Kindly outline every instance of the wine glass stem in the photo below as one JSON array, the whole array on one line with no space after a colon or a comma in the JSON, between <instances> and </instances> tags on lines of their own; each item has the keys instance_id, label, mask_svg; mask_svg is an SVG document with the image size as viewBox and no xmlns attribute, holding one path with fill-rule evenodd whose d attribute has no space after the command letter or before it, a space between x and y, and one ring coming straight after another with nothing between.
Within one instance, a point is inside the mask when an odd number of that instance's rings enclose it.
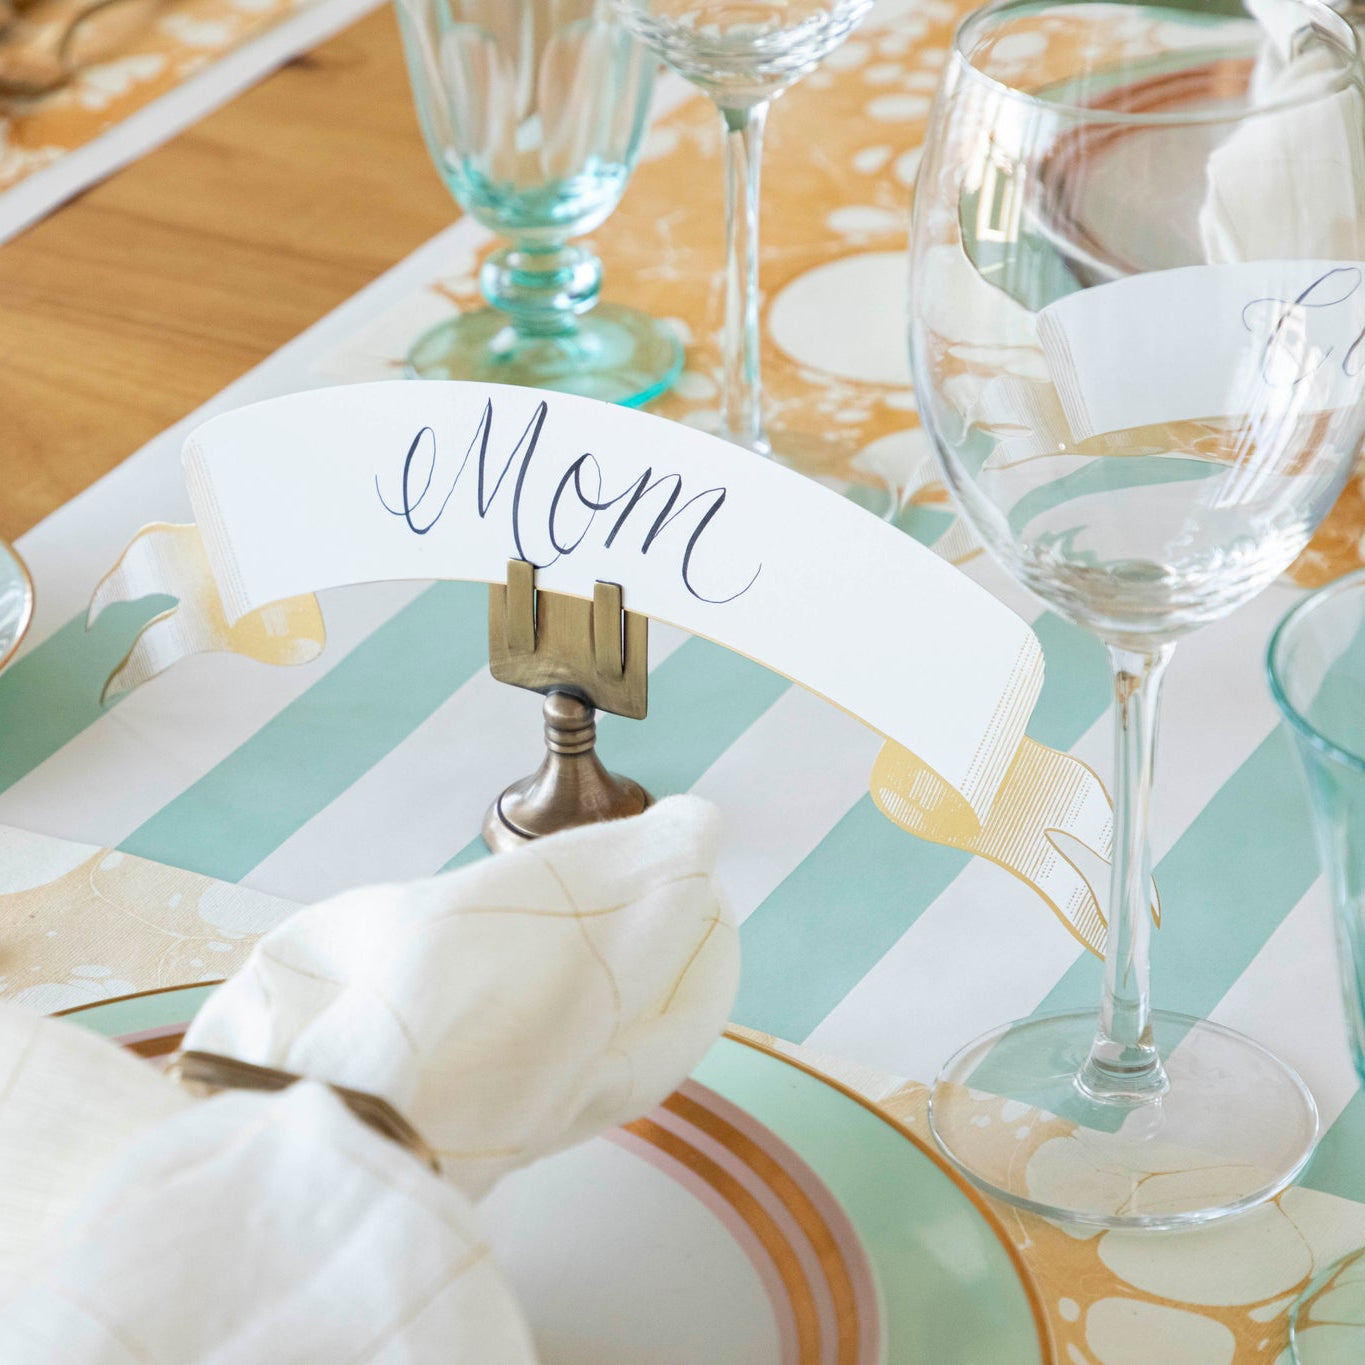
<instances>
[{"instance_id":1,"label":"wine glass stem","mask_svg":"<svg viewBox=\"0 0 1365 1365\"><path fill-rule=\"evenodd\" d=\"M722 434L730 440L763 454L770 453L762 423L759 314L759 207L763 133L769 105L765 100L743 108L721 108L726 134L726 284L723 356Z\"/></svg>"},{"instance_id":2,"label":"wine glass stem","mask_svg":"<svg viewBox=\"0 0 1365 1365\"><path fill-rule=\"evenodd\" d=\"M1152 876L1148 816L1153 775L1160 686L1175 645L1166 642L1147 653L1110 646L1116 697L1116 759L1110 901L1102 1002L1096 1036L1078 1082L1092 1096L1120 1103L1141 1103L1162 1095L1168 1086L1152 1033L1149 986L1152 921Z\"/></svg>"}]
</instances>

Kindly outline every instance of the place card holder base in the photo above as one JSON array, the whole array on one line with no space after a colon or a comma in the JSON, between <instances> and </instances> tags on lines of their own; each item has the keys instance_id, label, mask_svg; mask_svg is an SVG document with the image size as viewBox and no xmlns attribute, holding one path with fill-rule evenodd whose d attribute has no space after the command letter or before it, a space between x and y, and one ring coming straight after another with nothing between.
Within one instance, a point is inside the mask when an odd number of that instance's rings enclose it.
<instances>
[{"instance_id":1,"label":"place card holder base","mask_svg":"<svg viewBox=\"0 0 1365 1365\"><path fill-rule=\"evenodd\" d=\"M496 853L567 828L640 814L653 799L637 782L608 772L597 757L595 713L598 709L639 720L647 715L648 618L624 610L621 585L597 581L592 602L535 588L535 567L523 560L509 560L506 585L489 585L489 669L499 681L545 694L544 713L546 755L537 772L508 786L489 808L483 823L483 840Z\"/></svg>"}]
</instances>

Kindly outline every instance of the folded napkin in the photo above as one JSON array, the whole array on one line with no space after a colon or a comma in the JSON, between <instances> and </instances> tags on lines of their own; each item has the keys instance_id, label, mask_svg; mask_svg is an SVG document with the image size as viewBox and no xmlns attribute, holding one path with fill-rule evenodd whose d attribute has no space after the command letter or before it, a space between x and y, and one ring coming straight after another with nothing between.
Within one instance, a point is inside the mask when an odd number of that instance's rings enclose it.
<instances>
[{"instance_id":1,"label":"folded napkin","mask_svg":"<svg viewBox=\"0 0 1365 1365\"><path fill-rule=\"evenodd\" d=\"M1328 89L1337 66L1319 44L1295 51L1294 38L1311 20L1296 0L1246 0L1264 34L1250 81L1250 97L1263 112L1238 124L1208 156L1205 197L1199 213L1199 229L1208 262L1216 264L1290 256L1328 261L1365 259L1365 236L1356 196L1365 174L1365 95L1356 83L1330 94L1313 97L1316 91Z\"/></svg>"},{"instance_id":2,"label":"folded napkin","mask_svg":"<svg viewBox=\"0 0 1365 1365\"><path fill-rule=\"evenodd\" d=\"M476 1199L504 1172L655 1107L693 1067L722 1028L737 985L737 936L712 878L717 833L715 811L696 798L671 798L636 819L574 830L423 883L356 890L304 910L259 940L243 968L211 997L187 1032L184 1048L215 1052L382 1096L406 1116L439 1156L444 1173Z\"/></svg>"},{"instance_id":3,"label":"folded napkin","mask_svg":"<svg viewBox=\"0 0 1365 1365\"><path fill-rule=\"evenodd\" d=\"M195 1104L169 1081L104 1041L14 1007L0 1007L0 1362L134 1365L475 1362L490 1365L535 1359L524 1319L480 1238L472 1202L506 1171L649 1111L694 1067L723 1025L738 981L737 932L713 879L717 818L704 801L672 797L636 819L576 830L423 883L355 891L302 911L261 940L244 968L213 995L187 1034L185 1045L308 1076L279 1095L228 1093ZM440 1156L442 1177L361 1123L321 1081L377 1094L399 1108Z\"/></svg>"}]
</instances>

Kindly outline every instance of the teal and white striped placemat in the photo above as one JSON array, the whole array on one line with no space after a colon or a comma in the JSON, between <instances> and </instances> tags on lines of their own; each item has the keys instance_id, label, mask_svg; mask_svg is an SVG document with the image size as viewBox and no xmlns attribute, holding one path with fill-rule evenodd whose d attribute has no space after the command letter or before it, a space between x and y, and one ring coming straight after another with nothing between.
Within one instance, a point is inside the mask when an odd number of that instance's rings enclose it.
<instances>
[{"instance_id":1,"label":"teal and white striped placemat","mask_svg":"<svg viewBox=\"0 0 1365 1365\"><path fill-rule=\"evenodd\" d=\"M98 692L142 622L168 605L163 599L107 611L87 633L83 612L93 585L141 524L190 518L177 458L184 432L216 410L319 384L376 377L354 339L382 330L394 307L484 240L467 221L440 236L21 539L38 586L38 617L21 659L0 679L0 822L144 856L294 900L313 900L359 882L420 877L482 855L478 824L500 787L533 767L540 753L538 698L494 683L486 670L486 590L466 584L381 584L324 595L329 646L314 665L276 670L233 656L197 656L102 712ZM653 631L649 720L602 719L601 748L606 761L661 794L693 789L722 807L727 833L721 871L741 917L745 959L737 1022L897 1075L926 1079L963 1042L1008 1017L1090 1002L1098 995L1099 969L1029 888L993 865L913 838L876 813L866 788L879 737L760 666L675 630ZM1298 774L1263 681L1262 654L1272 627L1298 594L1276 586L1240 613L1183 643L1169 672L1154 833L1165 921L1154 946L1157 1003L1243 1028L1295 1063L1310 1082L1331 1127L1307 1183L1365 1197L1365 1108L1345 1048L1328 916ZM1028 733L1109 773L1108 671L1099 644L1027 598L989 563L977 558L967 570L1032 621L1047 653L1047 681Z\"/></svg>"}]
</instances>

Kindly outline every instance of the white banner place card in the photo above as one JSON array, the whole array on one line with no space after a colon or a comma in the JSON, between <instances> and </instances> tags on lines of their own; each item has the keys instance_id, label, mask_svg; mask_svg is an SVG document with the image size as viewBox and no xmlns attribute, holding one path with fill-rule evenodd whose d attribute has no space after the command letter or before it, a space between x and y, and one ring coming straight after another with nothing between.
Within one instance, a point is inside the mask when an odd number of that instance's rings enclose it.
<instances>
[{"instance_id":1,"label":"white banner place card","mask_svg":"<svg viewBox=\"0 0 1365 1365\"><path fill-rule=\"evenodd\" d=\"M95 591L92 615L111 602L166 591L180 606L150 625L112 681L114 691L136 685L192 651L224 648L273 662L302 662L322 648L314 592L343 585L395 579L503 581L509 557L533 563L539 588L590 598L598 580L622 584L625 609L672 623L753 658L845 708L888 739L872 792L887 815L918 835L989 856L1031 882L1083 942L1098 948L1104 925L1090 888L1048 837L1058 829L1107 858L1111 809L1098 779L1076 760L1025 740L1024 729L1042 684L1043 654L1029 627L995 598L926 548L842 497L778 465L674 422L576 397L502 386L396 381L303 392L220 415L190 434L183 463L198 530L149 526Z\"/></svg>"},{"instance_id":2,"label":"white banner place card","mask_svg":"<svg viewBox=\"0 0 1365 1365\"><path fill-rule=\"evenodd\" d=\"M1228 264L1192 266L1137 275L1069 294L1038 313L1038 335L1074 440L1167 422L1273 413L1303 415L1352 403L1365 376L1365 264L1357 262L1259 260Z\"/></svg>"}]
</instances>

